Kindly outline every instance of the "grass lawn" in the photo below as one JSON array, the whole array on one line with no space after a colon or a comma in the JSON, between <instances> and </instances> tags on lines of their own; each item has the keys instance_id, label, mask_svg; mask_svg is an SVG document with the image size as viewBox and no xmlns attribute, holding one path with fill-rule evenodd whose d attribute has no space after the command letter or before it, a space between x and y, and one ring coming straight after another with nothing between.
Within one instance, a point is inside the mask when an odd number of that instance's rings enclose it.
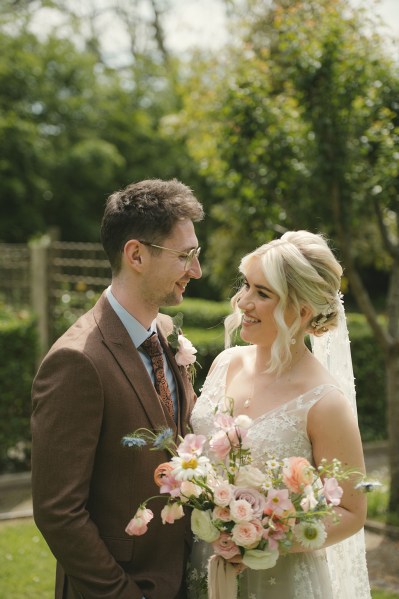
<instances>
[{"instance_id":1,"label":"grass lawn","mask_svg":"<svg viewBox=\"0 0 399 599\"><path fill-rule=\"evenodd\" d=\"M0 587L0 599L52 599L54 587L55 561L44 540L33 521L29 519L20 521L0 523L0 562L1 566ZM373 599L399 599L399 594L390 593L374 590L372 594Z\"/></svg>"},{"instance_id":2,"label":"grass lawn","mask_svg":"<svg viewBox=\"0 0 399 599\"><path fill-rule=\"evenodd\" d=\"M32 520L24 520L0 523L0 562L1 566L0 585L0 599L53 599L54 593L55 561L43 538Z\"/></svg>"}]
</instances>

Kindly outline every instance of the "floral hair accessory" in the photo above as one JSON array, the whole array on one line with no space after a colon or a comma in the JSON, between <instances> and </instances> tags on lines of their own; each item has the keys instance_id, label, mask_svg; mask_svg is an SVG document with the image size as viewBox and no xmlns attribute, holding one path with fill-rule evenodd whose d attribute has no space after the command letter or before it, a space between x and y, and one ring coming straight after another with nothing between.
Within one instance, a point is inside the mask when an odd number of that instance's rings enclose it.
<instances>
[{"instance_id":1,"label":"floral hair accessory","mask_svg":"<svg viewBox=\"0 0 399 599\"><path fill-rule=\"evenodd\" d=\"M169 344L175 351L175 358L178 365L185 367L192 383L194 381L196 372L196 365L200 366L196 359L197 350L188 339L184 336L182 331L183 319L183 314L179 312L172 318L173 324L172 332L166 337Z\"/></svg>"}]
</instances>

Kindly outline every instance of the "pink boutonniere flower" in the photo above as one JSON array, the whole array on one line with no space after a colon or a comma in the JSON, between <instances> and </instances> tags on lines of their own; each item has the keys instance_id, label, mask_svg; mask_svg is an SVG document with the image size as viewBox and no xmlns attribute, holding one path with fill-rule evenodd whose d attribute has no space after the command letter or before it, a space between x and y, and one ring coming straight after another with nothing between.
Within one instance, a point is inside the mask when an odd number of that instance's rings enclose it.
<instances>
[{"instance_id":1,"label":"pink boutonniere flower","mask_svg":"<svg viewBox=\"0 0 399 599\"><path fill-rule=\"evenodd\" d=\"M175 357L177 365L185 367L192 383L194 381L196 370L195 366L199 365L196 359L197 350L193 345L183 334L182 330L183 318L183 314L179 312L172 318L173 324L173 331L168 335L167 340L169 344L175 351Z\"/></svg>"}]
</instances>

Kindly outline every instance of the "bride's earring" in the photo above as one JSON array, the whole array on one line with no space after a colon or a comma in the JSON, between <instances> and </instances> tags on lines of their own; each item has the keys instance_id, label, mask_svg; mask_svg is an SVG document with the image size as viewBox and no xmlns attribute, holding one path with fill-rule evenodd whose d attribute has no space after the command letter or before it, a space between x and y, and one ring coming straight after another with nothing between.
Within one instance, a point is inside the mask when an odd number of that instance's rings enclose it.
<instances>
[{"instance_id":1,"label":"bride's earring","mask_svg":"<svg viewBox=\"0 0 399 599\"><path fill-rule=\"evenodd\" d=\"M295 338L291 338L291 342L290 340L291 345L295 345L296 343L296 339Z\"/></svg>"}]
</instances>

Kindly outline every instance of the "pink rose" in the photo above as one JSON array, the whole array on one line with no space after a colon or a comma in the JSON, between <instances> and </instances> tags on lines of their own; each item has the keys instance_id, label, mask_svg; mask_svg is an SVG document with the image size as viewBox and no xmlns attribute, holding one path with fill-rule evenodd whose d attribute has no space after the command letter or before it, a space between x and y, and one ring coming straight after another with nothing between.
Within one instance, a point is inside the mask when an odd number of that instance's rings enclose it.
<instances>
[{"instance_id":1,"label":"pink rose","mask_svg":"<svg viewBox=\"0 0 399 599\"><path fill-rule=\"evenodd\" d=\"M187 366L196 362L196 355L197 351L190 341L187 338L180 334L178 336L178 340L179 348L175 356L176 361L178 365L183 366Z\"/></svg>"},{"instance_id":2,"label":"pink rose","mask_svg":"<svg viewBox=\"0 0 399 599\"><path fill-rule=\"evenodd\" d=\"M242 498L237 500L232 500L229 507L230 507L231 515L232 519L236 522L244 522L249 521L253 519L254 515L251 504Z\"/></svg>"},{"instance_id":3,"label":"pink rose","mask_svg":"<svg viewBox=\"0 0 399 599\"><path fill-rule=\"evenodd\" d=\"M148 529L148 524L153 517L153 513L150 509L140 507L137 511L135 515L132 519L128 524L125 530L126 533L131 536L140 536L146 533Z\"/></svg>"},{"instance_id":4,"label":"pink rose","mask_svg":"<svg viewBox=\"0 0 399 599\"><path fill-rule=\"evenodd\" d=\"M242 488L240 487L235 489L234 493L234 497L237 501L239 499L244 500L251 506L254 517L259 518L263 514L266 503L265 497L259 492L255 489L249 488Z\"/></svg>"},{"instance_id":5,"label":"pink rose","mask_svg":"<svg viewBox=\"0 0 399 599\"><path fill-rule=\"evenodd\" d=\"M313 468L312 467L308 460L302 457L291 457L287 459L283 469L283 481L290 491L298 494L305 486L313 483L315 477Z\"/></svg>"},{"instance_id":6,"label":"pink rose","mask_svg":"<svg viewBox=\"0 0 399 599\"><path fill-rule=\"evenodd\" d=\"M211 449L216 455L219 459L223 460L228 454L231 448L231 444L227 435L222 429L216 433L212 437L209 444Z\"/></svg>"},{"instance_id":7,"label":"pink rose","mask_svg":"<svg viewBox=\"0 0 399 599\"><path fill-rule=\"evenodd\" d=\"M324 482L323 491L325 497L328 502L335 506L339 505L343 494L343 490L338 484L337 480L334 478L326 478Z\"/></svg>"},{"instance_id":8,"label":"pink rose","mask_svg":"<svg viewBox=\"0 0 399 599\"><path fill-rule=\"evenodd\" d=\"M233 497L233 493L232 489L230 485L226 483L218 485L214 489L214 501L216 505L224 507L228 506L230 502Z\"/></svg>"},{"instance_id":9,"label":"pink rose","mask_svg":"<svg viewBox=\"0 0 399 599\"><path fill-rule=\"evenodd\" d=\"M183 517L184 513L182 505L175 503L165 505L161 512L162 523L164 524L166 523L173 524L177 520Z\"/></svg>"},{"instance_id":10,"label":"pink rose","mask_svg":"<svg viewBox=\"0 0 399 599\"><path fill-rule=\"evenodd\" d=\"M227 507L216 506L213 510L212 515L213 520L220 520L224 522L228 522L232 519L230 509Z\"/></svg>"},{"instance_id":11,"label":"pink rose","mask_svg":"<svg viewBox=\"0 0 399 599\"><path fill-rule=\"evenodd\" d=\"M234 542L230 534L225 532L221 533L220 537L214 542L212 544L215 554L219 555L226 559L228 559L240 553L238 546Z\"/></svg>"},{"instance_id":12,"label":"pink rose","mask_svg":"<svg viewBox=\"0 0 399 599\"><path fill-rule=\"evenodd\" d=\"M258 532L257 528L250 522L242 522L235 525L232 530L232 540L239 546L247 548L255 548L258 544Z\"/></svg>"}]
</instances>

